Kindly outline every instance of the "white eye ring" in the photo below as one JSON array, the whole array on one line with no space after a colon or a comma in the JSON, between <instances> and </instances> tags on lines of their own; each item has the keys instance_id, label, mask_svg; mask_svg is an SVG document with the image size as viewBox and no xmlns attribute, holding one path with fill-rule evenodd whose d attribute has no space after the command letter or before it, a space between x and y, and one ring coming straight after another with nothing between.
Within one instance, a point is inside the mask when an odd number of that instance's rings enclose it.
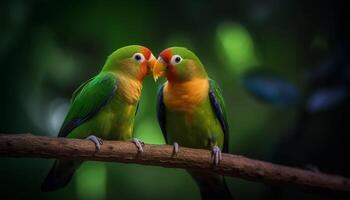
<instances>
[{"instance_id":1,"label":"white eye ring","mask_svg":"<svg viewBox=\"0 0 350 200\"><path fill-rule=\"evenodd\" d=\"M172 55L171 61L170 61L172 65L175 65L181 63L183 59L182 57L178 55L174 55L173 57Z\"/></svg>"},{"instance_id":2,"label":"white eye ring","mask_svg":"<svg viewBox=\"0 0 350 200\"><path fill-rule=\"evenodd\" d=\"M140 63L144 62L145 60L145 58L143 54L139 53L135 53L132 57L133 57L133 59Z\"/></svg>"}]
</instances>

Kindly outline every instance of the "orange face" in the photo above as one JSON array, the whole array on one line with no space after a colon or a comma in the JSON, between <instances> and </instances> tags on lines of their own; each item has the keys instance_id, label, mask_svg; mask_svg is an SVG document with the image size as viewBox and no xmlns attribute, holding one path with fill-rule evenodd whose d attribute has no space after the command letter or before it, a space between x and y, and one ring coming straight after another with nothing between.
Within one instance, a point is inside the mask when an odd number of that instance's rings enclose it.
<instances>
[{"instance_id":1,"label":"orange face","mask_svg":"<svg viewBox=\"0 0 350 200\"><path fill-rule=\"evenodd\" d=\"M170 49L163 50L160 54L158 59L154 65L152 72L153 72L154 79L155 81L160 77L165 77L166 75L166 68L169 64L169 62L171 58L172 54Z\"/></svg>"},{"instance_id":2,"label":"orange face","mask_svg":"<svg viewBox=\"0 0 350 200\"><path fill-rule=\"evenodd\" d=\"M166 77L169 83L179 83L189 81L196 78L207 78L206 72L202 64L199 59L194 53L187 49L182 47L170 47L161 52L156 63L154 65L153 76L156 81L160 77Z\"/></svg>"},{"instance_id":3,"label":"orange face","mask_svg":"<svg viewBox=\"0 0 350 200\"><path fill-rule=\"evenodd\" d=\"M152 53L148 48L144 47L142 47L141 50L141 52L145 59L146 60L142 61L140 69L138 74L137 77L140 80L142 80L145 76L150 74L153 69L154 65L156 61L156 59ZM134 56L139 56L137 55L136 55ZM134 59L139 59L137 58L136 58Z\"/></svg>"}]
</instances>

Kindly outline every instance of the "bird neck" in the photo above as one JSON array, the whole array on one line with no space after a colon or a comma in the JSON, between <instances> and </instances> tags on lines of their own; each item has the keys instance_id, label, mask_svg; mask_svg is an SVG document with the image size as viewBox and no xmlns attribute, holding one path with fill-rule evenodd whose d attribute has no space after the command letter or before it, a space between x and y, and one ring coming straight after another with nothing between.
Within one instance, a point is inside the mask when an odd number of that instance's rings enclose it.
<instances>
[{"instance_id":1,"label":"bird neck","mask_svg":"<svg viewBox=\"0 0 350 200\"><path fill-rule=\"evenodd\" d=\"M173 110L180 111L192 111L194 107L202 103L208 96L209 87L209 83L208 79L202 78L197 78L192 80L184 82L179 83L175 82L166 82L164 89L164 102L167 107Z\"/></svg>"},{"instance_id":2,"label":"bird neck","mask_svg":"<svg viewBox=\"0 0 350 200\"><path fill-rule=\"evenodd\" d=\"M123 97L126 102L132 104L136 104L139 100L141 95L142 85L142 81L139 80L123 74L117 73L119 74L114 73L118 81L118 85L117 92L118 93Z\"/></svg>"}]
</instances>

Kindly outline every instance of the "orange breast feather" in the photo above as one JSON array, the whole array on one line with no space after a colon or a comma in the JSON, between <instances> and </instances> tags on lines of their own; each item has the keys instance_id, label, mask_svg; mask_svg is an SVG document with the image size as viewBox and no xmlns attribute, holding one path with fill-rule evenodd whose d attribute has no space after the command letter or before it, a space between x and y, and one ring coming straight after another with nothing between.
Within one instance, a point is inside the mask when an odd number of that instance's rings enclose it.
<instances>
[{"instance_id":1,"label":"orange breast feather","mask_svg":"<svg viewBox=\"0 0 350 200\"><path fill-rule=\"evenodd\" d=\"M171 83L167 82L164 88L164 102L167 107L172 110L176 111L191 112L192 108L200 104L208 97L209 83L207 79L198 79L200 78L182 83Z\"/></svg>"}]
</instances>

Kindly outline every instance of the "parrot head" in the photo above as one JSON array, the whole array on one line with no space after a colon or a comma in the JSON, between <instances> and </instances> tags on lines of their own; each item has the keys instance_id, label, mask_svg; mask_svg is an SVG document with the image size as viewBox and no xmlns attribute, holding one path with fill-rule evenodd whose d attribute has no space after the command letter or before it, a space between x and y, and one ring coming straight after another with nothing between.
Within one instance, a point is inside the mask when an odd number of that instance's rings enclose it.
<instances>
[{"instance_id":1,"label":"parrot head","mask_svg":"<svg viewBox=\"0 0 350 200\"><path fill-rule=\"evenodd\" d=\"M158 59L154 65L153 70L153 76L156 81L160 77L166 77L169 82L183 82L191 80L195 78L206 78L207 76L206 72L202 64L199 59L194 53L187 49L182 47L171 47L161 52Z\"/></svg>"},{"instance_id":2,"label":"parrot head","mask_svg":"<svg viewBox=\"0 0 350 200\"><path fill-rule=\"evenodd\" d=\"M142 81L146 75L150 74L156 61L156 59L152 53L148 48L138 45L131 45L129 46L123 47L115 51L108 57L106 62L102 69L102 71L108 72L109 71L122 74L138 80Z\"/></svg>"}]
</instances>

